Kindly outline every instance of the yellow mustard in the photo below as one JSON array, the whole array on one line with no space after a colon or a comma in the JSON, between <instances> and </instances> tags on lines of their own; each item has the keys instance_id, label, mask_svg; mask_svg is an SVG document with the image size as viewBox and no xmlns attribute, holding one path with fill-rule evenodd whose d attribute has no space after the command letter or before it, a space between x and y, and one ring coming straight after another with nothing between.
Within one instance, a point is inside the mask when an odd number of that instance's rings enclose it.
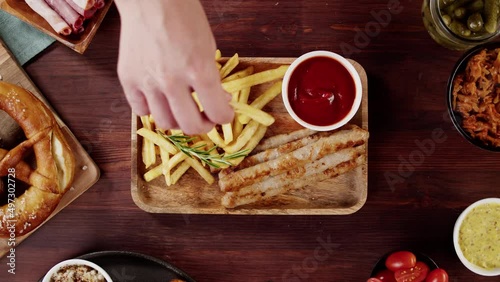
<instances>
[{"instance_id":1,"label":"yellow mustard","mask_svg":"<svg viewBox=\"0 0 500 282\"><path fill-rule=\"evenodd\" d=\"M472 209L465 218L461 226L459 233L459 245L466 259L477 266L488 269L500 268L500 204L490 203L478 206Z\"/></svg>"}]
</instances>

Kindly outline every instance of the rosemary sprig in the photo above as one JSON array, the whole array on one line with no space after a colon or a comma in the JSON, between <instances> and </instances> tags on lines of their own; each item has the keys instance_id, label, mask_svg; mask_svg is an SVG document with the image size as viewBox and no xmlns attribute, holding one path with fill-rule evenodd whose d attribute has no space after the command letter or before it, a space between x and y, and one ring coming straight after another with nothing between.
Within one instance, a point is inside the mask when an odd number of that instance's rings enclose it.
<instances>
[{"instance_id":1,"label":"rosemary sprig","mask_svg":"<svg viewBox=\"0 0 500 282\"><path fill-rule=\"evenodd\" d=\"M238 158L246 156L248 154L248 150L241 150L237 152L229 154L210 154L219 147L214 146L208 150L201 149L207 145L203 144L191 147L187 144L192 141L196 139L190 136L180 135L168 135L159 131L158 133L169 141L182 152L191 158L195 157L204 163L215 168L220 168L220 165L223 164L231 166L233 164L229 160Z\"/></svg>"}]
</instances>

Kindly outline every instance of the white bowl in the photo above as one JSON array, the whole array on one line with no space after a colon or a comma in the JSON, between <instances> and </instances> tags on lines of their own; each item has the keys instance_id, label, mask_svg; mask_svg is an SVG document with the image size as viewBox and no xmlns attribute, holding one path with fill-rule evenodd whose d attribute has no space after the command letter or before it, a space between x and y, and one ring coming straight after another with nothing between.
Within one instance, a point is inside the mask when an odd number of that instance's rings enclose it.
<instances>
[{"instance_id":1,"label":"white bowl","mask_svg":"<svg viewBox=\"0 0 500 282\"><path fill-rule=\"evenodd\" d=\"M282 87L282 97L285 107L292 118L301 125L307 128L318 131L330 131L341 127L349 122L357 112L360 106L362 98L362 86L359 74L351 63L347 59L336 53L328 51L313 51L304 54L295 60L290 66L284 75ZM326 57L334 60L340 63L349 73L353 79L355 88L355 98L352 107L346 116L341 120L333 124L325 126L321 126L310 124L299 117L293 110L288 97L288 87L292 74L300 64L309 59L315 57Z\"/></svg>"},{"instance_id":2,"label":"white bowl","mask_svg":"<svg viewBox=\"0 0 500 282\"><path fill-rule=\"evenodd\" d=\"M50 282L51 276L63 267L71 265L83 265L88 266L96 270L97 271L105 278L106 282L113 282L111 278L106 271L96 264L92 262L86 260L78 259L70 259L61 262L52 267L43 278L42 282Z\"/></svg>"},{"instance_id":3,"label":"white bowl","mask_svg":"<svg viewBox=\"0 0 500 282\"><path fill-rule=\"evenodd\" d=\"M489 204L491 203L500 204L500 198L485 198L487 199L480 200L472 204L463 211L458 218L455 224L453 234L453 241L455 250L459 258L464 265L466 267L473 272L480 275L485 276L496 276L500 275L500 268L490 269L486 269L478 266L472 263L466 259L461 249L458 241L460 228L465 218L469 213L474 208L484 204Z\"/></svg>"}]
</instances>

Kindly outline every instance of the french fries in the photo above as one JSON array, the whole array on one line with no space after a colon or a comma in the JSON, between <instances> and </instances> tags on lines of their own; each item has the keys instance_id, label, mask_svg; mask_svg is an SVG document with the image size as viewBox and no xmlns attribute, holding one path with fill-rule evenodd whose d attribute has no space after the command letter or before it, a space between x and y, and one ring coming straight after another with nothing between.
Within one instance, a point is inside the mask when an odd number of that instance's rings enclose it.
<instances>
[{"instance_id":1,"label":"french fries","mask_svg":"<svg viewBox=\"0 0 500 282\"><path fill-rule=\"evenodd\" d=\"M215 179L210 172L205 168L196 160L192 158L187 158L185 161L200 174L205 181L207 181L207 183L211 185L212 184L215 182Z\"/></svg>"},{"instance_id":2,"label":"french fries","mask_svg":"<svg viewBox=\"0 0 500 282\"><path fill-rule=\"evenodd\" d=\"M245 146L258 129L259 125L259 123L254 120L253 119L242 131L242 132L238 137L234 143L224 148L225 151L229 153L234 153L238 151Z\"/></svg>"},{"instance_id":3,"label":"french fries","mask_svg":"<svg viewBox=\"0 0 500 282\"><path fill-rule=\"evenodd\" d=\"M211 130L211 131L207 133L207 135L214 144L219 147L222 148L226 147L226 145L224 141L220 135L215 127Z\"/></svg>"},{"instance_id":4,"label":"french fries","mask_svg":"<svg viewBox=\"0 0 500 282\"><path fill-rule=\"evenodd\" d=\"M173 185L175 185L185 172L191 167L188 162L182 162L177 168L171 175L171 180Z\"/></svg>"},{"instance_id":5,"label":"french fries","mask_svg":"<svg viewBox=\"0 0 500 282\"><path fill-rule=\"evenodd\" d=\"M253 66L250 66L245 69L235 73L229 76L224 78L222 81L223 82L233 81L234 80L248 76L252 74L253 74L254 68Z\"/></svg>"},{"instance_id":6,"label":"french fries","mask_svg":"<svg viewBox=\"0 0 500 282\"><path fill-rule=\"evenodd\" d=\"M232 94L231 105L235 111L235 119L230 123L215 126L209 133L193 136L186 136L180 129L156 129L152 116L144 116L140 117L143 127L137 130L137 134L143 138L142 157L146 170L143 176L145 181L150 182L163 175L166 186L176 185L191 168L210 185L216 182L212 174L230 166L238 165L259 143L264 136L269 126L275 121L273 116L263 111L264 106L281 93L281 79L289 66L281 66L276 68L255 73L255 66L240 67L240 59L237 53L226 61L222 60L222 53L218 49L215 55L215 63L219 71L222 89ZM251 93L254 86L277 80L260 95ZM198 98L197 93L193 92L192 97L202 113L203 107ZM253 101L249 101L251 97L256 97Z\"/></svg>"},{"instance_id":7,"label":"french fries","mask_svg":"<svg viewBox=\"0 0 500 282\"><path fill-rule=\"evenodd\" d=\"M254 100L250 105L251 106L256 109L261 109L278 95L281 93L282 83L282 81L279 81L274 84L261 95ZM237 116L240 123L245 124L247 124L251 119L252 118L246 115L242 114ZM239 103L245 103L240 100Z\"/></svg>"},{"instance_id":8,"label":"french fries","mask_svg":"<svg viewBox=\"0 0 500 282\"><path fill-rule=\"evenodd\" d=\"M257 73L245 77L230 81L222 83L222 86L225 91L232 93L239 91L243 89L268 82L278 79L283 78L289 66L281 66L277 68Z\"/></svg>"},{"instance_id":9,"label":"french fries","mask_svg":"<svg viewBox=\"0 0 500 282\"><path fill-rule=\"evenodd\" d=\"M227 77L234 69L239 63L239 58L238 54L236 54L228 60L220 70L220 75L221 79L223 79Z\"/></svg>"},{"instance_id":10,"label":"french fries","mask_svg":"<svg viewBox=\"0 0 500 282\"><path fill-rule=\"evenodd\" d=\"M156 162L156 155L154 143L153 143L149 140L145 139L143 143L142 151L143 157L143 163L145 164L146 168L148 168ZM153 126L150 120L151 119L146 116L140 118L143 125L143 127L152 130Z\"/></svg>"},{"instance_id":11,"label":"french fries","mask_svg":"<svg viewBox=\"0 0 500 282\"><path fill-rule=\"evenodd\" d=\"M177 148L165 139L163 138L157 133L149 129L145 128L140 128L142 129L137 130L137 134L141 136L155 144L157 146L164 149L171 154L176 154L178 150L176 149Z\"/></svg>"},{"instance_id":12,"label":"french fries","mask_svg":"<svg viewBox=\"0 0 500 282\"><path fill-rule=\"evenodd\" d=\"M245 115L264 125L269 126L275 121L274 117L267 113L259 109L253 107L249 105L237 102L230 102L230 103L233 107L234 108L236 113L244 114Z\"/></svg>"},{"instance_id":13,"label":"french fries","mask_svg":"<svg viewBox=\"0 0 500 282\"><path fill-rule=\"evenodd\" d=\"M169 153L164 149L161 149L160 147L160 155L162 163L162 174L164 175L167 186L170 186L172 183L171 175L170 170L168 163L169 163L170 157Z\"/></svg>"}]
</instances>

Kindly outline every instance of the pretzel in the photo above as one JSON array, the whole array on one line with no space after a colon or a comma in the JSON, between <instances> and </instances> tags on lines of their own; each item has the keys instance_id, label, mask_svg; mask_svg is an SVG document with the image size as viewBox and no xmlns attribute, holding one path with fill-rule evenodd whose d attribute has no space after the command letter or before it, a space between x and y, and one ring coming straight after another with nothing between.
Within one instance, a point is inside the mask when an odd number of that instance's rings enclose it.
<instances>
[{"instance_id":1,"label":"pretzel","mask_svg":"<svg viewBox=\"0 0 500 282\"><path fill-rule=\"evenodd\" d=\"M27 139L10 150L0 149L0 178L9 177L9 170L12 177L14 171L16 180L28 184L29 188L12 202L6 204L0 208L0 237L9 237L14 232L16 236L27 234L46 220L58 205L62 197L72 184L75 170L75 158L64 136L51 111L38 99L28 91L20 87L0 81L0 110L4 111L16 121L25 133ZM31 167L24 159L27 154L32 151L34 152L35 168ZM4 194L8 186L4 185Z\"/></svg>"}]
</instances>

